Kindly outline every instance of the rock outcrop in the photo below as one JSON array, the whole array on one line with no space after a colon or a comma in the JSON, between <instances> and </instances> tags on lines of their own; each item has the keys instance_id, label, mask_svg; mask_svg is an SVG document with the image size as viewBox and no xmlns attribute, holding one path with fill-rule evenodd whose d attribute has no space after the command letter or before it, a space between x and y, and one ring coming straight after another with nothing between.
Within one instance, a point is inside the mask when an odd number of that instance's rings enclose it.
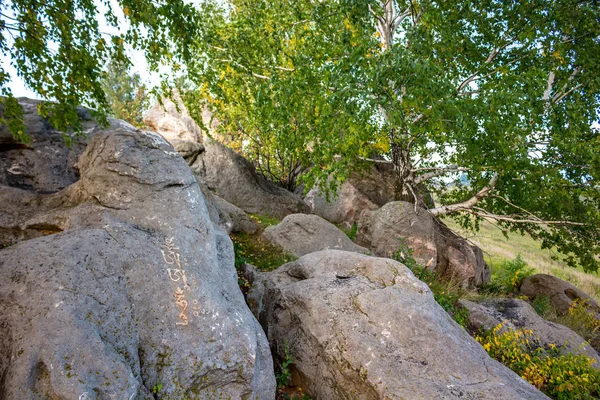
<instances>
[{"instance_id":1,"label":"rock outcrop","mask_svg":"<svg viewBox=\"0 0 600 400\"><path fill-rule=\"evenodd\" d=\"M524 295L532 299L542 295L547 296L551 304L559 315L567 315L570 308L574 300L579 300L586 304L592 312L598 313L600 309L596 301L584 292L571 284L551 275L543 274L536 274L523 279L520 285L520 292Z\"/></svg>"},{"instance_id":2,"label":"rock outcrop","mask_svg":"<svg viewBox=\"0 0 600 400\"><path fill-rule=\"evenodd\" d=\"M251 219L245 212L238 207L228 202L222 198L216 195L213 195L214 206L217 208L221 219L227 227L226 230L229 233L255 233L259 228L258 224Z\"/></svg>"},{"instance_id":3,"label":"rock outcrop","mask_svg":"<svg viewBox=\"0 0 600 400\"><path fill-rule=\"evenodd\" d=\"M252 164L241 156L225 146L213 140L206 140L205 145L205 151L199 155L196 161L191 167L194 172L208 188L227 201L247 212L283 219L287 215L295 213L309 213L309 207L299 196L284 189L267 180L258 174Z\"/></svg>"},{"instance_id":4,"label":"rock outcrop","mask_svg":"<svg viewBox=\"0 0 600 400\"><path fill-rule=\"evenodd\" d=\"M320 216L333 223L349 226L359 221L361 212L365 210L375 210L394 200L395 184L395 177L393 165L381 159L359 171L353 171L340 187L336 195L330 197L329 202L325 194L317 187L311 189L305 198L313 213ZM433 203L430 196L422 186L416 188L420 206L432 206Z\"/></svg>"},{"instance_id":5,"label":"rock outcrop","mask_svg":"<svg viewBox=\"0 0 600 400\"><path fill-rule=\"evenodd\" d=\"M77 180L79 176L78 172L74 166L87 143L84 137L72 137L73 142L70 148L64 145L62 133L54 129L47 120L38 115L37 108L40 101L21 98L19 101L23 109L25 126L25 132L31 139L30 143L24 144L15 141L5 124L0 124L0 184L39 193L51 193L56 192L68 186ZM88 110L79 107L77 111L82 125L83 132L88 138L93 135L97 124L92 120ZM111 120L112 126L129 125L122 121Z\"/></svg>"},{"instance_id":6,"label":"rock outcrop","mask_svg":"<svg viewBox=\"0 0 600 400\"><path fill-rule=\"evenodd\" d=\"M269 273L259 273L249 267L247 275L254 283L247 300L264 328L274 351L281 361L286 345L294 361L292 376L311 397L321 399L439 399L443 398L488 399L543 399L548 398L504 366L489 357L483 348L449 317L437 303L427 285L417 280L407 268L394 260L372 257L352 252L329 250L308 254Z\"/></svg>"},{"instance_id":7,"label":"rock outcrop","mask_svg":"<svg viewBox=\"0 0 600 400\"><path fill-rule=\"evenodd\" d=\"M477 286L490 281L490 272L480 249L471 245L464 239L455 234L442 223L436 220L425 210L406 202L391 202L374 211L365 210L361 215L359 222L357 239L360 244L371 249L376 256L391 257L403 246L412 250L412 255L419 264L437 273L463 285L473 285Z\"/></svg>"},{"instance_id":8,"label":"rock outcrop","mask_svg":"<svg viewBox=\"0 0 600 400\"><path fill-rule=\"evenodd\" d=\"M0 251L0 349L0 399L152 399L155 391L162 398L218 399L274 398L275 386L271 355L265 335L246 305L237 284L232 243L225 233L213 225L198 184L185 162L174 149L157 134L137 131L128 125L103 132L95 128L89 145L77 163L80 179L58 193L37 194L35 185L0 186L0 213L11 216L11 225L2 229L18 242ZM58 190L63 184L53 183L50 187ZM38 230L35 235L23 232Z\"/></svg>"},{"instance_id":9,"label":"rock outcrop","mask_svg":"<svg viewBox=\"0 0 600 400\"><path fill-rule=\"evenodd\" d=\"M377 164L364 171L352 173L339 189L337 194L327 201L326 196L316 187L310 190L305 199L306 203L310 206L311 212L333 223L342 224L349 226L358 221L360 214L363 210L375 210L387 203L393 201L394 188L392 172L386 164Z\"/></svg>"},{"instance_id":10,"label":"rock outcrop","mask_svg":"<svg viewBox=\"0 0 600 400\"><path fill-rule=\"evenodd\" d=\"M352 242L345 233L335 226L317 215L297 214L292 214L284 218L282 222L274 226L267 227L263 233L263 238L272 243L281 247L284 251L297 257L313 252L330 249L350 251L367 254L368 250Z\"/></svg>"},{"instance_id":11,"label":"rock outcrop","mask_svg":"<svg viewBox=\"0 0 600 400\"><path fill-rule=\"evenodd\" d=\"M530 304L520 299L491 299L477 303L466 300L460 300L459 305L469 310L469 328L475 331L483 329L490 330L502 323L502 328L499 332L504 332L508 330L531 330L531 345L547 349L554 345L563 353L583 354L597 361L593 366L600 367L600 356L582 337L565 326L548 321L538 315Z\"/></svg>"},{"instance_id":12,"label":"rock outcrop","mask_svg":"<svg viewBox=\"0 0 600 400\"><path fill-rule=\"evenodd\" d=\"M184 141L196 143L203 143L203 131L190 115L181 98L178 92L174 91L171 98L166 97L162 99L162 104L157 101L144 117L144 123L150 128L157 132L170 142L174 140Z\"/></svg>"}]
</instances>

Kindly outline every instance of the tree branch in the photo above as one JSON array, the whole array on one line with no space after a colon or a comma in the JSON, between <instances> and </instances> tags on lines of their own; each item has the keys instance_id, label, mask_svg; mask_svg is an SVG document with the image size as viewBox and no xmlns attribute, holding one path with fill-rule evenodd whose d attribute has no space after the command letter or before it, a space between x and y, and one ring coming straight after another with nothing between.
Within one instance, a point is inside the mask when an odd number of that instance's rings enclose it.
<instances>
[{"instance_id":1,"label":"tree branch","mask_svg":"<svg viewBox=\"0 0 600 400\"><path fill-rule=\"evenodd\" d=\"M433 178L444 175L451 172L458 172L471 170L468 168L464 168L454 165L447 168L439 168L431 172L419 176L414 179L415 184L419 184Z\"/></svg>"},{"instance_id":2,"label":"tree branch","mask_svg":"<svg viewBox=\"0 0 600 400\"><path fill-rule=\"evenodd\" d=\"M481 209L479 209L483 211L479 211L471 209L459 210L461 211L468 212L474 215L484 218L488 218L493 219L497 221L501 221L515 223L526 223L542 225L562 225L583 226L587 225L584 223L580 223L566 220L562 221L549 221L538 219L526 219L516 218L509 216L505 216L501 215L493 214Z\"/></svg>"},{"instance_id":3,"label":"tree branch","mask_svg":"<svg viewBox=\"0 0 600 400\"><path fill-rule=\"evenodd\" d=\"M543 95L543 101L547 103L550 97L550 94L552 90L553 84L555 78L555 74L554 72L550 72L548 79L547 88Z\"/></svg>"},{"instance_id":4,"label":"tree branch","mask_svg":"<svg viewBox=\"0 0 600 400\"><path fill-rule=\"evenodd\" d=\"M360 160L377 163L386 164L392 164L392 161L385 160L371 159L373 158L358 157Z\"/></svg>"},{"instance_id":5,"label":"tree branch","mask_svg":"<svg viewBox=\"0 0 600 400\"><path fill-rule=\"evenodd\" d=\"M442 206L428 210L432 216L437 216L449 214L460 211L467 211L474 207L480 200L488 195L495 187L498 178L498 174L494 173L487 186L484 187L473 196L469 199L463 202L450 205Z\"/></svg>"},{"instance_id":6,"label":"tree branch","mask_svg":"<svg viewBox=\"0 0 600 400\"><path fill-rule=\"evenodd\" d=\"M579 84L567 91L566 90L569 84L581 70L581 67L577 67L569 77L561 89L557 94L552 97L552 100L548 106L556 104L559 102L575 90L582 86L582 84Z\"/></svg>"}]
</instances>

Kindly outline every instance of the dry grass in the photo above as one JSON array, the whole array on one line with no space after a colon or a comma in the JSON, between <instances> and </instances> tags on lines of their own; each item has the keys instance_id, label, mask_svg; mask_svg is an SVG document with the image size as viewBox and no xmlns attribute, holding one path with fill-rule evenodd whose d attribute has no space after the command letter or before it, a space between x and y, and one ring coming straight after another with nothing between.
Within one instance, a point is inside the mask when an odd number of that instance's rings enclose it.
<instances>
[{"instance_id":1,"label":"dry grass","mask_svg":"<svg viewBox=\"0 0 600 400\"><path fill-rule=\"evenodd\" d=\"M592 274L568 267L559 260L555 260L551 257L560 255L548 249L541 249L540 244L527 235L523 236L517 233L508 233L508 240L499 229L491 223L484 221L479 232L475 233L463 231L450 217L443 220L449 227L470 240L484 251L486 260L494 272L503 261L515 258L517 254L521 254L522 258L539 273L549 274L569 282L587 293L600 303L600 276L596 273Z\"/></svg>"}]
</instances>

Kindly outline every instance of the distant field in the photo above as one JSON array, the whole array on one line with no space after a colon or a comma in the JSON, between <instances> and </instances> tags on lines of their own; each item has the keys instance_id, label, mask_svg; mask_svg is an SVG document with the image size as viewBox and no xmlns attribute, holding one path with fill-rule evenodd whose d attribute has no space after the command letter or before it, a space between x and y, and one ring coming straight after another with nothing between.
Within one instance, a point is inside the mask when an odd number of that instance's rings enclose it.
<instances>
[{"instance_id":1,"label":"distant field","mask_svg":"<svg viewBox=\"0 0 600 400\"><path fill-rule=\"evenodd\" d=\"M520 253L523 259L538 272L553 275L570 282L593 297L596 301L600 302L600 277L597 273L591 274L568 267L563 263L552 259L553 252L548 249L542 250L538 242L534 241L529 235L523 236L517 233L508 233L508 240L500 230L492 224L484 221L481 225L481 230L475 234L466 232L461 228L449 217L443 221L451 228L476 244L484 251L486 261L493 270L499 267L503 260L512 259Z\"/></svg>"}]
</instances>

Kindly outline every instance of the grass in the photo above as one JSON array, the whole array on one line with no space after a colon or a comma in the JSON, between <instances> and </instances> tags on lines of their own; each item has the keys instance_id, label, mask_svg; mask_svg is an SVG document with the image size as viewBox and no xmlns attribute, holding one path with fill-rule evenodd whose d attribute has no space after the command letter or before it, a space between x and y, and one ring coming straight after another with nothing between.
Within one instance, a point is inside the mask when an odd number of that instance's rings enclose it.
<instances>
[{"instance_id":1,"label":"grass","mask_svg":"<svg viewBox=\"0 0 600 400\"><path fill-rule=\"evenodd\" d=\"M261 271L271 271L286 263L293 261L297 258L283 251L280 247L272 244L262 238L262 234L267 227L279 224L281 221L277 219L260 215L250 214L249 216L258 224L259 228L254 234L241 233L231 234L231 238L234 246L235 260L235 266L238 273L238 284L245 295L250 288L250 284L241 273L241 267L246 263L251 264ZM286 343L284 347L285 358L278 366L279 371L276 375L278 389L276 397L277 400L311 400L309 396L299 387L288 386L288 381L291 375L291 366L293 362Z\"/></svg>"},{"instance_id":2,"label":"grass","mask_svg":"<svg viewBox=\"0 0 600 400\"><path fill-rule=\"evenodd\" d=\"M233 243L235 258L235 265L238 275L238 284L245 295L250 288L250 284L243 275L241 268L246 263L253 265L260 271L271 271L286 263L297 259L293 256L285 252L280 248L263 239L261 235L266 227L278 224L280 221L273 218L251 214L250 217L258 224L259 228L254 234L242 233L230 234Z\"/></svg>"},{"instance_id":3,"label":"grass","mask_svg":"<svg viewBox=\"0 0 600 400\"><path fill-rule=\"evenodd\" d=\"M534 268L535 272L552 275L571 283L588 294L596 301L600 303L600 276L596 273L587 273L582 270L569 267L555 258L560 255L549 249L541 249L540 244L529 236L516 233L508 233L508 239L503 235L502 231L489 222L483 221L479 232L474 233L465 231L450 217L443 220L449 227L481 248L485 255L485 259L491 269L493 275L499 272L503 263L507 260L513 259L519 254L528 265Z\"/></svg>"},{"instance_id":4,"label":"grass","mask_svg":"<svg viewBox=\"0 0 600 400\"><path fill-rule=\"evenodd\" d=\"M251 264L261 271L271 271L282 265L295 259L295 257L285 252L280 248L263 239L261 235L266 227L278 224L280 221L276 219L257 215L249 215L259 225L259 229L253 234L242 233L232 234L231 237L234 245L235 259L235 265L238 270L243 264L247 263Z\"/></svg>"}]
</instances>

